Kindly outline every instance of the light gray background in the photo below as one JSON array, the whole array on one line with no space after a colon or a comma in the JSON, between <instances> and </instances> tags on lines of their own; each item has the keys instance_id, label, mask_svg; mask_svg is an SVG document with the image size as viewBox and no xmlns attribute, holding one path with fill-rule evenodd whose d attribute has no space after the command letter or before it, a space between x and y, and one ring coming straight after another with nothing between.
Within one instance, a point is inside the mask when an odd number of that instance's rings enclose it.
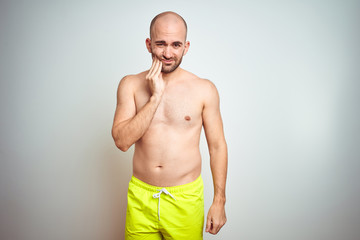
<instances>
[{"instance_id":1,"label":"light gray background","mask_svg":"<svg viewBox=\"0 0 360 240\"><path fill-rule=\"evenodd\" d=\"M123 239L127 185L131 175L131 159L133 147L125 154L116 148L111 137L111 129L116 100L116 89L119 81L124 75L144 71L150 67L151 59L145 47L149 24L154 15L166 10L177 11L188 21L190 49L183 61L182 67L216 83L221 97L221 106L229 152L229 167L226 205L228 222L218 236L204 235L204 239L285 240L360 240L360 171L359 46L360 1L329 1L259 1L223 1L0 1L0 112L0 156L1 160L0 173L0 224L2 240L112 240ZM206 143L203 136L201 143L206 212L212 201L212 181Z\"/></svg>"}]
</instances>

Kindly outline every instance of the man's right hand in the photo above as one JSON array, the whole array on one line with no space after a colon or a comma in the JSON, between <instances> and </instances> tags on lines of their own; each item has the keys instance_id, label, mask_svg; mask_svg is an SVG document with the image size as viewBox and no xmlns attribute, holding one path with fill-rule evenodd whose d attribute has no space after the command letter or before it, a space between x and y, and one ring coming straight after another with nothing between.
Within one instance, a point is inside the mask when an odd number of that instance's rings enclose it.
<instances>
[{"instance_id":1,"label":"man's right hand","mask_svg":"<svg viewBox=\"0 0 360 240\"><path fill-rule=\"evenodd\" d=\"M161 74L162 66L162 62L158 59L155 57L154 56L152 65L146 77L146 79L148 82L150 90L152 94L152 96L161 97L164 91L165 87L165 83L162 77L162 72Z\"/></svg>"}]
</instances>

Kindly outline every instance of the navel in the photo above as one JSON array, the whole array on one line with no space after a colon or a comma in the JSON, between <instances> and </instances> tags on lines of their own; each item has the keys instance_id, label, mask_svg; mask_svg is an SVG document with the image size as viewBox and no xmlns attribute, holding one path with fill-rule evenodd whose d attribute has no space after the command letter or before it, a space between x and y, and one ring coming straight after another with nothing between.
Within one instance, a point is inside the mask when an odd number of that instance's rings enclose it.
<instances>
[{"instance_id":1,"label":"navel","mask_svg":"<svg viewBox=\"0 0 360 240\"><path fill-rule=\"evenodd\" d=\"M191 119L191 117L187 115L188 116L186 116L183 118L187 121L190 121Z\"/></svg>"}]
</instances>

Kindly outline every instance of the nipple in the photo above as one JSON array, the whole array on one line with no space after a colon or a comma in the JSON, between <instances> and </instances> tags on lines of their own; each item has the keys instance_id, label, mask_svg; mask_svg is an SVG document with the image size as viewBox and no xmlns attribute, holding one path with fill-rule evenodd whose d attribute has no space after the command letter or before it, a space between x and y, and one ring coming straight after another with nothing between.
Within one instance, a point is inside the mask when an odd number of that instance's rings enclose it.
<instances>
[{"instance_id":1,"label":"nipple","mask_svg":"<svg viewBox=\"0 0 360 240\"><path fill-rule=\"evenodd\" d=\"M191 117L187 115L188 116L186 116L183 118L187 121L190 121L191 119Z\"/></svg>"}]
</instances>

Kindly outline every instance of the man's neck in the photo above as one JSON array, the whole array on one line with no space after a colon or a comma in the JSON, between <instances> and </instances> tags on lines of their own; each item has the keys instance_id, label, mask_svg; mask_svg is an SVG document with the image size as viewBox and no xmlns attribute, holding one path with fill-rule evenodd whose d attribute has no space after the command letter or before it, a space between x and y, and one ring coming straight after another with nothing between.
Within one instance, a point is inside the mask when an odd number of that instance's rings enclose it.
<instances>
[{"instance_id":1,"label":"man's neck","mask_svg":"<svg viewBox=\"0 0 360 240\"><path fill-rule=\"evenodd\" d=\"M162 73L162 76L165 81L169 81L169 80L178 78L182 71L183 70L179 67L177 68L172 72L170 73Z\"/></svg>"}]
</instances>

